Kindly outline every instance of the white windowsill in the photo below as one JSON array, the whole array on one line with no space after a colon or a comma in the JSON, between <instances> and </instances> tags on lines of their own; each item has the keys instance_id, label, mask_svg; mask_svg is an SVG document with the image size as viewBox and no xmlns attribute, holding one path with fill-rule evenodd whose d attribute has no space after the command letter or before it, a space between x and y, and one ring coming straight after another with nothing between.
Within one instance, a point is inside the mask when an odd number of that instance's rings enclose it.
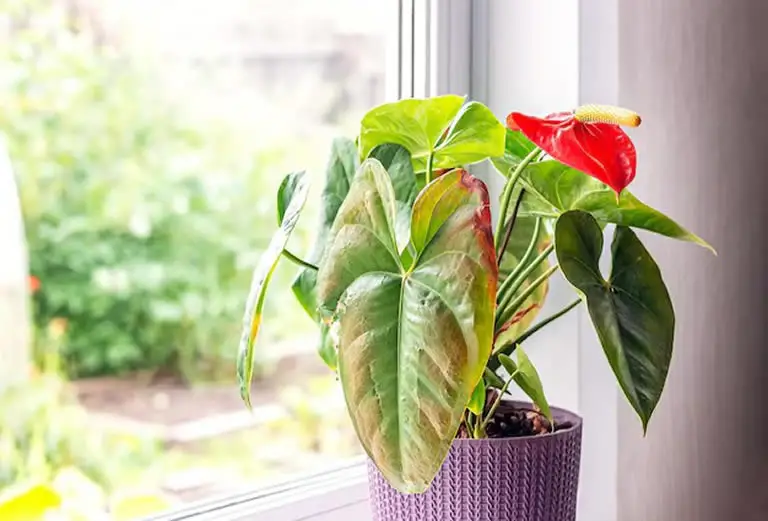
<instances>
[{"instance_id":1,"label":"white windowsill","mask_svg":"<svg viewBox=\"0 0 768 521\"><path fill-rule=\"evenodd\" d=\"M367 469L365 459L356 459L347 462L334 469L291 479L250 492L192 504L180 510L146 519L146 521L308 521L366 521L370 519L368 500Z\"/></svg>"}]
</instances>

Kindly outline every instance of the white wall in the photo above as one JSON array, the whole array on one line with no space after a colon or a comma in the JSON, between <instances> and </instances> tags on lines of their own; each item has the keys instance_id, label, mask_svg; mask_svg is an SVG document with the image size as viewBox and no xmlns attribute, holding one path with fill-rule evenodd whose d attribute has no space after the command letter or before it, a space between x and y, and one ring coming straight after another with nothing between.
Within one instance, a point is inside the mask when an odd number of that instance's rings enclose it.
<instances>
[{"instance_id":1,"label":"white wall","mask_svg":"<svg viewBox=\"0 0 768 521\"><path fill-rule=\"evenodd\" d=\"M503 115L514 110L539 114L572 109L585 102L616 103L618 95L618 11L616 0L602 0L554 2L531 2L523 0L481 0L475 2L475 27L473 44L477 56L473 78L473 97L486 101L497 114ZM614 380L585 310L580 307L546 328L529 341L528 352L541 375L551 403L580 412L585 421L579 507L579 520L614 521L616 517L617 406L618 394ZM575 294L560 275L553 278L550 296L541 316L546 316L572 300ZM502 184L497 182L493 187L499 192Z\"/></svg>"}]
</instances>

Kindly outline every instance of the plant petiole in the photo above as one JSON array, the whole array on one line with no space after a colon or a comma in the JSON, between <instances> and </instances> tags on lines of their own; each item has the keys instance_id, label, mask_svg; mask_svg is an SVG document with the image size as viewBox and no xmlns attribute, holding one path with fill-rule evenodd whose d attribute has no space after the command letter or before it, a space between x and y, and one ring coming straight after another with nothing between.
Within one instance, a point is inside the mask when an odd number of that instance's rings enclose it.
<instances>
[{"instance_id":1,"label":"plant petiole","mask_svg":"<svg viewBox=\"0 0 768 521\"><path fill-rule=\"evenodd\" d=\"M429 184L432 180L432 172L434 156L434 152L430 151L427 157L426 170L425 184Z\"/></svg>"},{"instance_id":2,"label":"plant petiole","mask_svg":"<svg viewBox=\"0 0 768 521\"><path fill-rule=\"evenodd\" d=\"M319 270L318 266L311 263L302 259L288 250L289 249L283 249L282 254L289 260L294 263L298 265L315 271Z\"/></svg>"},{"instance_id":3,"label":"plant petiole","mask_svg":"<svg viewBox=\"0 0 768 521\"><path fill-rule=\"evenodd\" d=\"M502 194L500 210L495 233L495 239L494 243L498 248L506 219L509 205L514 187L517 181L529 163L530 163L538 156L541 149L536 147L519 163L511 175L505 186Z\"/></svg>"},{"instance_id":4,"label":"plant petiole","mask_svg":"<svg viewBox=\"0 0 768 521\"><path fill-rule=\"evenodd\" d=\"M495 414L496 411L500 405L503 397L513 380L517 373L513 373L510 377L505 383L496 399L492 405L488 413L481 423L480 428L481 431L484 432L488 424Z\"/></svg>"}]
</instances>

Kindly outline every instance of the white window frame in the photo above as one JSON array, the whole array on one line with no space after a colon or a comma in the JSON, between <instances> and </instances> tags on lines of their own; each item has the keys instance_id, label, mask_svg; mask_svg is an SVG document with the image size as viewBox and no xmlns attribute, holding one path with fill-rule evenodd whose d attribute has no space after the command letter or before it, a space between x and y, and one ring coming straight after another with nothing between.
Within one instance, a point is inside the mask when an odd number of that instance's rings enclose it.
<instances>
[{"instance_id":1,"label":"white window frame","mask_svg":"<svg viewBox=\"0 0 768 521\"><path fill-rule=\"evenodd\" d=\"M181 509L149 518L145 521L305 521L362 521L369 518L367 477L365 461L359 458L321 472L299 476L251 491L220 498L198 502Z\"/></svg>"},{"instance_id":2,"label":"white window frame","mask_svg":"<svg viewBox=\"0 0 768 521\"><path fill-rule=\"evenodd\" d=\"M537 113L568 109L587 102L616 103L618 99L618 0L591 0L587 2L535 2L512 0L389 0L398 4L389 22L399 27L398 35L389 42L388 71L386 99L429 96L447 93L466 94L487 104L500 118L512 109ZM550 402L579 412L585 419L579 506L579 520L616 521L618 404L619 394L585 310L579 308L536 335L528 352L542 375ZM150 521L369 521L367 474L364 458L342 463L338 468L297 478L238 495L194 504L177 511L154 517ZM543 315L556 310L573 298L573 292L563 280L554 280ZM493 194L501 193L500 177L479 166L472 171L486 180Z\"/></svg>"}]
</instances>

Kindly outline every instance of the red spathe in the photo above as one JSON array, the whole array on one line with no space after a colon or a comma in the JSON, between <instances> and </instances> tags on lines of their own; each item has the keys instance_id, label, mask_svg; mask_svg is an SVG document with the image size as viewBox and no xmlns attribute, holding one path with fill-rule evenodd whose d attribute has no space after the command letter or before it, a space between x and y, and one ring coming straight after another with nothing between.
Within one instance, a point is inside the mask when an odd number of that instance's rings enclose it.
<instances>
[{"instance_id":1,"label":"red spathe","mask_svg":"<svg viewBox=\"0 0 768 521\"><path fill-rule=\"evenodd\" d=\"M584 172L606 184L618 194L634 179L636 172L636 150L630 138L618 125L599 122L584 122L577 120L571 112L554 113L543 119L514 112L507 117L507 126L513 130L519 130L535 144L553 158L569 166Z\"/></svg>"}]
</instances>

